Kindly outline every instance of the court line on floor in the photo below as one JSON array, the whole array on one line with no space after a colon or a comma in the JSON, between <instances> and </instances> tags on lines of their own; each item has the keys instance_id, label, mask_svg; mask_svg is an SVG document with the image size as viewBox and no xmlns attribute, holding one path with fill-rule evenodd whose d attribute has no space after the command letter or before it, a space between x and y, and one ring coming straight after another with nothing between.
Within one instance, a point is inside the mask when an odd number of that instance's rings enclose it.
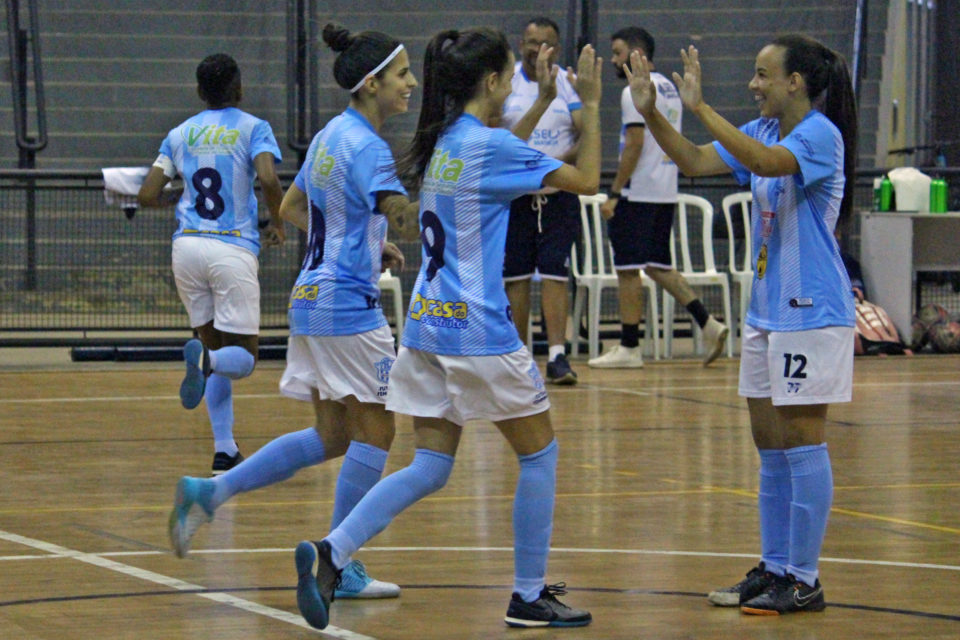
<instances>
[{"instance_id":1,"label":"court line on floor","mask_svg":"<svg viewBox=\"0 0 960 640\"><path fill-rule=\"evenodd\" d=\"M551 389L551 393L572 393L597 390L617 392L631 395L650 396L667 392L736 390L738 384L654 387L646 391L585 383L571 387ZM152 396L118 396L27 398L8 398L0 399L0 404L82 403L97 402L134 402L179 400L179 396L167 395L156 395ZM865 388L951 386L960 386L960 380L942 380L940 381L894 382L856 382L854 389ZM234 394L234 399L266 399L275 398L279 400L286 400L278 393L266 393L262 394Z\"/></svg>"},{"instance_id":2,"label":"court line on floor","mask_svg":"<svg viewBox=\"0 0 960 640\"><path fill-rule=\"evenodd\" d=\"M151 571L131 566L106 558L104 554L92 554L71 549L43 541L0 530L0 539L50 553L52 558L62 558L75 560L145 581L165 586L176 591L191 593L199 597L230 606L255 614L271 618L341 640L375 640L377 639L333 626L320 631L316 630L298 615L233 596L223 591L207 591L204 587ZM286 554L291 551L285 548Z\"/></svg>"},{"instance_id":3,"label":"court line on floor","mask_svg":"<svg viewBox=\"0 0 960 640\"><path fill-rule=\"evenodd\" d=\"M746 553L645 549L622 549L551 547L551 553L566 554L618 555L637 556L657 556L756 559L756 553ZM377 546L362 548L363 552L395 552L432 553L446 552L487 553L514 553L514 547L457 546ZM960 572L960 565L860 559L855 558L821 557L819 562L826 563L945 571ZM100 558L121 557L137 557L169 555L168 551L141 550L137 551L119 551L84 554L80 552L60 553L52 555L22 555L0 556L0 561L35 560L71 558L77 554L92 555ZM229 555L291 553L293 549L286 547L260 547L262 548L191 549L190 555ZM0 537L5 539L4 532L0 531ZM191 586L196 590L203 587Z\"/></svg>"}]
</instances>

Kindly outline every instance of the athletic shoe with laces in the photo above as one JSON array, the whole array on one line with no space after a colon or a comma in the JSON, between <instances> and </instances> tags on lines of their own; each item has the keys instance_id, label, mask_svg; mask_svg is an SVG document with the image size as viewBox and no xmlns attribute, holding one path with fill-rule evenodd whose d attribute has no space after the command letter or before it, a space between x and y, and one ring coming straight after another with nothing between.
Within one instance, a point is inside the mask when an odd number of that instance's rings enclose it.
<instances>
[{"instance_id":1,"label":"athletic shoe with laces","mask_svg":"<svg viewBox=\"0 0 960 640\"><path fill-rule=\"evenodd\" d=\"M168 518L168 533L174 551L177 557L183 558L187 555L192 537L201 526L213 520L214 510L209 504L215 489L213 481L208 479L188 477L182 477L178 482L176 490L174 506Z\"/></svg>"},{"instance_id":2,"label":"athletic shoe with laces","mask_svg":"<svg viewBox=\"0 0 960 640\"><path fill-rule=\"evenodd\" d=\"M754 615L780 615L789 613L809 611L823 611L826 607L823 589L818 579L813 586L809 586L788 573L786 576L776 578L775 582L761 594L749 600L741 605L741 612Z\"/></svg>"},{"instance_id":3,"label":"athletic shoe with laces","mask_svg":"<svg viewBox=\"0 0 960 640\"><path fill-rule=\"evenodd\" d=\"M238 450L235 456L231 456L224 452L216 452L212 463L211 472L211 476L215 477L224 473L235 467L243 461L244 457Z\"/></svg>"},{"instance_id":4,"label":"athletic shoe with laces","mask_svg":"<svg viewBox=\"0 0 960 640\"><path fill-rule=\"evenodd\" d=\"M365 567L361 561L355 559L342 570L339 583L335 591L335 599L371 599L394 598L400 596L400 589L398 585L373 579L367 575Z\"/></svg>"},{"instance_id":5,"label":"athletic shoe with laces","mask_svg":"<svg viewBox=\"0 0 960 640\"><path fill-rule=\"evenodd\" d=\"M295 563L298 575L298 580L296 592L298 609L305 620L314 628L323 629L328 625L330 605L334 600L341 573L333 564L330 544L325 541L316 542L310 541L302 541L297 546L295 552Z\"/></svg>"},{"instance_id":6,"label":"athletic shoe with laces","mask_svg":"<svg viewBox=\"0 0 960 640\"><path fill-rule=\"evenodd\" d=\"M642 368L644 365L642 351L642 347L638 346L634 347L627 347L621 344L617 344L607 352L600 356L588 360L588 365L592 368L609 368L613 369L628 368Z\"/></svg>"},{"instance_id":7,"label":"athletic shoe with laces","mask_svg":"<svg viewBox=\"0 0 960 640\"><path fill-rule=\"evenodd\" d=\"M730 607L740 606L747 601L759 595L772 585L778 576L766 570L766 564L761 561L758 566L753 568L747 573L745 578L735 585L710 592L708 596L708 601L715 606Z\"/></svg>"},{"instance_id":8,"label":"athletic shoe with laces","mask_svg":"<svg viewBox=\"0 0 960 640\"><path fill-rule=\"evenodd\" d=\"M558 385L575 385L577 382L577 374L572 370L568 361L564 354L560 354L552 361L548 362L546 367L547 375L547 382Z\"/></svg>"},{"instance_id":9,"label":"athletic shoe with laces","mask_svg":"<svg viewBox=\"0 0 960 640\"><path fill-rule=\"evenodd\" d=\"M185 345L183 350L186 372L180 388L180 396L183 408L192 409L198 406L204 394L206 380L211 371L209 351L199 339L191 339Z\"/></svg>"},{"instance_id":10,"label":"athletic shoe with laces","mask_svg":"<svg viewBox=\"0 0 960 640\"><path fill-rule=\"evenodd\" d=\"M589 612L569 607L558 600L557 596L566 594L565 583L561 582L554 585L548 585L543 588L538 599L530 603L524 602L517 593L513 593L504 621L509 627L568 627L587 626L593 619Z\"/></svg>"},{"instance_id":11,"label":"athletic shoe with laces","mask_svg":"<svg viewBox=\"0 0 960 640\"><path fill-rule=\"evenodd\" d=\"M727 337L729 333L729 327L719 322L711 315L702 330L704 343L706 348L706 354L703 360L703 365L706 366L710 364L719 357L724 348Z\"/></svg>"}]
</instances>

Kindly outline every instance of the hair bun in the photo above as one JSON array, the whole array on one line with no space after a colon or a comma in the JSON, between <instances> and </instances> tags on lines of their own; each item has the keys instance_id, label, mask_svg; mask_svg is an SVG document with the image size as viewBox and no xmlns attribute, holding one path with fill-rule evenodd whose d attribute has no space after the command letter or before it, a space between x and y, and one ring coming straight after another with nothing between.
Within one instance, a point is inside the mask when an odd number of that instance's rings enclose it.
<instances>
[{"instance_id":1,"label":"hair bun","mask_svg":"<svg viewBox=\"0 0 960 640\"><path fill-rule=\"evenodd\" d=\"M349 30L341 26L334 23L328 23L323 27L322 37L325 43L334 51L339 53L345 51L352 43L354 39L350 34Z\"/></svg>"}]
</instances>

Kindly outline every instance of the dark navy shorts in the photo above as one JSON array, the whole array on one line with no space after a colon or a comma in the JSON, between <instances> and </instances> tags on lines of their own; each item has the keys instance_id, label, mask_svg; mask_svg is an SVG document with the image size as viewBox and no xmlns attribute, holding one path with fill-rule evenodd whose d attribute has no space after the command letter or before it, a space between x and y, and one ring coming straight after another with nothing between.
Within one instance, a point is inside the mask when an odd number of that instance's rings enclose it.
<instances>
[{"instance_id":1,"label":"dark navy shorts","mask_svg":"<svg viewBox=\"0 0 960 640\"><path fill-rule=\"evenodd\" d=\"M667 269L671 268L671 260L669 243L676 205L672 203L656 203L632 202L621 198L616 204L613 217L607 221L609 237L614 256L614 266L619 269L642 268L648 265Z\"/></svg>"},{"instance_id":2,"label":"dark navy shorts","mask_svg":"<svg viewBox=\"0 0 960 640\"><path fill-rule=\"evenodd\" d=\"M546 198L539 211L534 207L537 195L524 195L512 201L511 205L505 252L503 275L505 279L522 279L531 277L536 269L542 276L563 279L568 277L571 248L581 235L580 205L578 196L567 192L557 192L540 198Z\"/></svg>"}]
</instances>

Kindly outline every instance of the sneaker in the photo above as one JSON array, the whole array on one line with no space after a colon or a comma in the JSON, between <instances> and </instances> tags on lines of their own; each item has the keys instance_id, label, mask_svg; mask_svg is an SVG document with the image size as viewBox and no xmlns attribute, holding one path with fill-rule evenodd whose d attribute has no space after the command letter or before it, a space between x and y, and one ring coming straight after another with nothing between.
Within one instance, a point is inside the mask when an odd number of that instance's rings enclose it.
<instances>
[{"instance_id":1,"label":"sneaker","mask_svg":"<svg viewBox=\"0 0 960 640\"><path fill-rule=\"evenodd\" d=\"M211 368L208 350L199 339L191 339L185 345L183 350L186 372L180 388L180 396L183 407L187 409L192 409L198 406L204 395L206 378L210 375Z\"/></svg>"},{"instance_id":2,"label":"sneaker","mask_svg":"<svg viewBox=\"0 0 960 640\"><path fill-rule=\"evenodd\" d=\"M302 616L313 628L323 629L329 624L329 607L334 600L341 572L335 568L331 558L331 548L329 543L325 541L318 542L302 541L297 546L295 552L295 563L298 575L297 591L297 605Z\"/></svg>"},{"instance_id":3,"label":"sneaker","mask_svg":"<svg viewBox=\"0 0 960 640\"><path fill-rule=\"evenodd\" d=\"M575 385L577 382L577 374L572 370L568 361L565 355L561 354L556 357L553 361L547 363L546 372L547 370L547 381L553 384L560 385Z\"/></svg>"},{"instance_id":4,"label":"sneaker","mask_svg":"<svg viewBox=\"0 0 960 640\"><path fill-rule=\"evenodd\" d=\"M367 575L365 567L361 561L354 560L342 570L339 584L335 591L335 599L371 599L394 598L400 596L400 589L398 585L373 579Z\"/></svg>"},{"instance_id":5,"label":"sneaker","mask_svg":"<svg viewBox=\"0 0 960 640\"><path fill-rule=\"evenodd\" d=\"M711 315L702 330L704 343L706 347L706 354L703 360L703 365L706 366L716 360L723 351L727 337L729 333L729 327L719 322Z\"/></svg>"},{"instance_id":6,"label":"sneaker","mask_svg":"<svg viewBox=\"0 0 960 640\"><path fill-rule=\"evenodd\" d=\"M773 584L778 576L766 570L765 563L761 561L758 566L752 569L747 573L745 578L735 585L710 592L708 596L708 601L715 606L728 607L739 606L762 593Z\"/></svg>"},{"instance_id":7,"label":"sneaker","mask_svg":"<svg viewBox=\"0 0 960 640\"><path fill-rule=\"evenodd\" d=\"M216 452L212 463L211 472L211 476L215 477L224 473L235 467L243 461L245 457L238 451L233 457L224 452Z\"/></svg>"},{"instance_id":8,"label":"sneaker","mask_svg":"<svg viewBox=\"0 0 960 640\"><path fill-rule=\"evenodd\" d=\"M545 586L537 600L531 603L524 602L517 593L513 593L504 621L509 627L566 627L587 626L593 619L589 612L569 607L558 600L556 596L566 594L565 583Z\"/></svg>"},{"instance_id":9,"label":"sneaker","mask_svg":"<svg viewBox=\"0 0 960 640\"><path fill-rule=\"evenodd\" d=\"M207 479L187 477L182 477L177 484L174 507L169 516L168 523L168 532L171 543L176 556L182 558L186 556L189 550L191 539L201 525L211 522L214 515L214 510L209 504L214 492L214 482Z\"/></svg>"},{"instance_id":10,"label":"sneaker","mask_svg":"<svg viewBox=\"0 0 960 640\"><path fill-rule=\"evenodd\" d=\"M600 356L588 360L588 366L595 368L642 368L644 364L643 362L642 347L626 347L621 344L617 344L607 352Z\"/></svg>"},{"instance_id":11,"label":"sneaker","mask_svg":"<svg viewBox=\"0 0 960 640\"><path fill-rule=\"evenodd\" d=\"M823 589L818 579L812 587L798 580L793 576L789 574L783 577L777 577L776 581L761 594L749 600L741 605L741 611L746 614L761 615L779 615L788 613L810 611L823 611L826 607Z\"/></svg>"}]
</instances>

